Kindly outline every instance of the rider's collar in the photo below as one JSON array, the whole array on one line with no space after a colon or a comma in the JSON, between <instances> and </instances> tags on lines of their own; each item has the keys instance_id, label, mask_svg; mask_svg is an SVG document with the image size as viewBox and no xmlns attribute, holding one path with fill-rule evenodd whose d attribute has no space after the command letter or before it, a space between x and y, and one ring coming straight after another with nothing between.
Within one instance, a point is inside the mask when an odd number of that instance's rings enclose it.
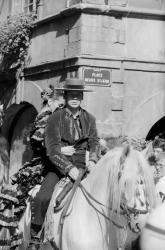
<instances>
[{"instance_id":1,"label":"rider's collar","mask_svg":"<svg viewBox=\"0 0 165 250\"><path fill-rule=\"evenodd\" d=\"M73 115L74 114L70 111L72 110L69 110L67 107L66 110L67 114L71 117L71 116L75 119L79 117L81 113L81 108L79 109L77 113Z\"/></svg>"}]
</instances>

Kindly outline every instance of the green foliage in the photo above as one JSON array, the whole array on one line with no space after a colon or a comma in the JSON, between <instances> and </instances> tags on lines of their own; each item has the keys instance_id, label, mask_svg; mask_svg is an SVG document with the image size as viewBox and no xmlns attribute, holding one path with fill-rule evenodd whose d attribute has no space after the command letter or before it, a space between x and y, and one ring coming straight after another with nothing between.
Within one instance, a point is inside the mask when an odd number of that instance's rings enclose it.
<instances>
[{"instance_id":1,"label":"green foliage","mask_svg":"<svg viewBox=\"0 0 165 250\"><path fill-rule=\"evenodd\" d=\"M11 16L9 16L4 22L0 23L0 52L2 56L2 63L1 61L2 66L1 69L3 68L4 71L14 66L24 64L25 58L27 54L27 50L30 44L30 40L32 29L34 26L34 15L24 14L25 13L17 15Z\"/></svg>"}]
</instances>

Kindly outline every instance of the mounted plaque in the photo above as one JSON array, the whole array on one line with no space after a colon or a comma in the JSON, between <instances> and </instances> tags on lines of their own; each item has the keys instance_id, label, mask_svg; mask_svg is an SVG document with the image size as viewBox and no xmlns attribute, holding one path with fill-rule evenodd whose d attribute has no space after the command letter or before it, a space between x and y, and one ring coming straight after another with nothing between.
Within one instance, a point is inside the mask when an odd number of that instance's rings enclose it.
<instances>
[{"instance_id":1,"label":"mounted plaque","mask_svg":"<svg viewBox=\"0 0 165 250\"><path fill-rule=\"evenodd\" d=\"M110 76L111 70L107 69L97 68L84 68L83 73L83 77L86 84L91 85L110 86Z\"/></svg>"}]
</instances>

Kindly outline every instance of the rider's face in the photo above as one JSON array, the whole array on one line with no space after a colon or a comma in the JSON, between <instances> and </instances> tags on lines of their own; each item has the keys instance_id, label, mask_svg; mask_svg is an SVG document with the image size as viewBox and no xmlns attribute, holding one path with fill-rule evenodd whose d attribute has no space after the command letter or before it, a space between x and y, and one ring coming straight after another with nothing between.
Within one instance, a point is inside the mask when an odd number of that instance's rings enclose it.
<instances>
[{"instance_id":1,"label":"rider's face","mask_svg":"<svg viewBox=\"0 0 165 250\"><path fill-rule=\"evenodd\" d=\"M66 102L68 106L69 107L73 109L75 109L79 108L81 103L82 97L82 93L78 91L68 91L66 94Z\"/></svg>"},{"instance_id":2,"label":"rider's face","mask_svg":"<svg viewBox=\"0 0 165 250\"><path fill-rule=\"evenodd\" d=\"M163 154L164 155L163 149L159 147L155 147L157 148L154 148L154 153L156 160L156 161L160 161L162 157ZM163 157L164 157L165 156L163 156Z\"/></svg>"},{"instance_id":3,"label":"rider's face","mask_svg":"<svg viewBox=\"0 0 165 250\"><path fill-rule=\"evenodd\" d=\"M157 157L158 159L160 155L163 151L162 148L158 147L155 147L154 150L154 154L157 160Z\"/></svg>"}]
</instances>

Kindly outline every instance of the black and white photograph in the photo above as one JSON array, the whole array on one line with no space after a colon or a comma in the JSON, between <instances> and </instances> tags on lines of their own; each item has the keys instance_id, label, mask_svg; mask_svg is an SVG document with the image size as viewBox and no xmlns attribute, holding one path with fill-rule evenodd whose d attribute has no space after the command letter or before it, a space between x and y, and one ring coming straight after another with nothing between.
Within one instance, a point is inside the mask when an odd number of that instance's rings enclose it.
<instances>
[{"instance_id":1,"label":"black and white photograph","mask_svg":"<svg viewBox=\"0 0 165 250\"><path fill-rule=\"evenodd\" d=\"M165 250L165 0L0 0L0 250Z\"/></svg>"}]
</instances>

